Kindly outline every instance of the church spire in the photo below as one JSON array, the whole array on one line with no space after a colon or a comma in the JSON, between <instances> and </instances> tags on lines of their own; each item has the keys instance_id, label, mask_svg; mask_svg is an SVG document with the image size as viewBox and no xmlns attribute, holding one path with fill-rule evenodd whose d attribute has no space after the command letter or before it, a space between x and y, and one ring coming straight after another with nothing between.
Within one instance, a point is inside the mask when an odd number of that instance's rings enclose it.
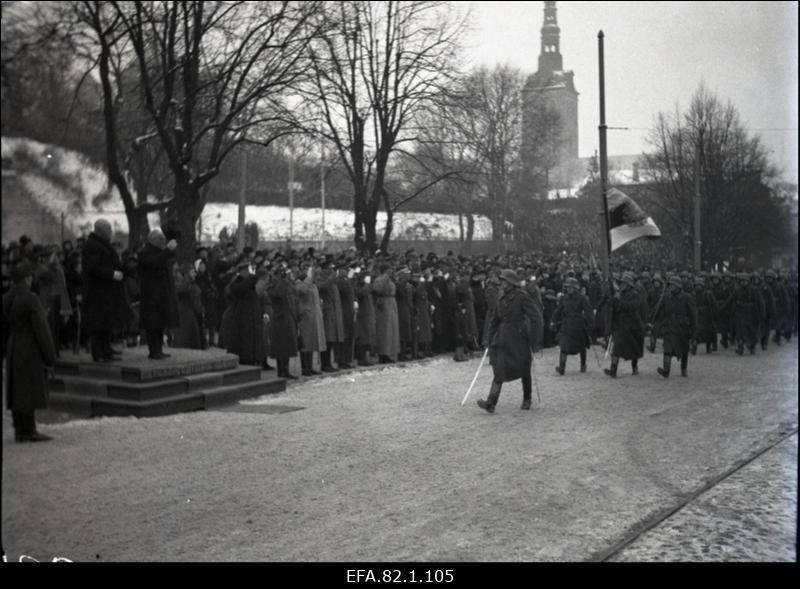
<instances>
[{"instance_id":1,"label":"church spire","mask_svg":"<svg viewBox=\"0 0 800 589\"><path fill-rule=\"evenodd\" d=\"M559 48L560 28L558 27L556 14L557 10L555 1L545 1L544 14L544 23L541 29L541 48L538 60L538 72L540 76L546 79L554 72L563 70L563 61Z\"/></svg>"}]
</instances>

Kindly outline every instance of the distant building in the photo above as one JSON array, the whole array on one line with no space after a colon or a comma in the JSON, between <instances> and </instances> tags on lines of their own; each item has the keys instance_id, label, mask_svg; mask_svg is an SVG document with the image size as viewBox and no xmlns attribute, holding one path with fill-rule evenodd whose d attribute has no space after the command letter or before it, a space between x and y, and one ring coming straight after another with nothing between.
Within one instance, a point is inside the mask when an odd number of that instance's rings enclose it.
<instances>
[{"instance_id":1,"label":"distant building","mask_svg":"<svg viewBox=\"0 0 800 589\"><path fill-rule=\"evenodd\" d=\"M551 157L550 165L547 166L545 182L549 188L564 189L573 187L585 173L578 156L578 93L575 88L573 71L564 71L563 66L563 58L560 52L560 29L557 23L556 1L545 1L543 25L541 29L541 45L537 72L529 76L523 89L523 136L535 143L539 141L537 125L532 105L545 103L558 113L560 121L560 135L557 140L558 146L555 154L532 153L537 147L532 145L523 158L529 160L523 163L523 168L542 167L541 161ZM538 160L533 163L534 156Z\"/></svg>"}]
</instances>

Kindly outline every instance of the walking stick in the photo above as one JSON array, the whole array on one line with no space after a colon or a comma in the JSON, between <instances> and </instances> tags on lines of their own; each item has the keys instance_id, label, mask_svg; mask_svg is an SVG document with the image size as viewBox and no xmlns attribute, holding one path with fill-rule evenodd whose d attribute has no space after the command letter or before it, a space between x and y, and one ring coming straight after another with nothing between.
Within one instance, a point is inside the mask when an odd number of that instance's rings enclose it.
<instances>
[{"instance_id":1,"label":"walking stick","mask_svg":"<svg viewBox=\"0 0 800 589\"><path fill-rule=\"evenodd\" d=\"M535 388L537 393L537 397L539 405L541 406L541 399L539 386L535 368L535 355L532 355L532 374Z\"/></svg>"},{"instance_id":2,"label":"walking stick","mask_svg":"<svg viewBox=\"0 0 800 589\"><path fill-rule=\"evenodd\" d=\"M487 347L482 358L478 368L469 388L466 393L461 403L462 407L465 403L477 379L485 360L488 353L488 347Z\"/></svg>"}]
</instances>

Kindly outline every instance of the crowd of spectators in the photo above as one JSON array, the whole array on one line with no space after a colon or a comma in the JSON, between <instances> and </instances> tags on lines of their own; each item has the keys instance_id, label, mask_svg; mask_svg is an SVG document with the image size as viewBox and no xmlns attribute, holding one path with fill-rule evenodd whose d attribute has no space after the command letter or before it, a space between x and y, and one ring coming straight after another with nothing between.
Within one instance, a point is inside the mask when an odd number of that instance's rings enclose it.
<instances>
[{"instance_id":1,"label":"crowd of spectators","mask_svg":"<svg viewBox=\"0 0 800 589\"><path fill-rule=\"evenodd\" d=\"M12 267L24 259L34 266L33 290L47 311L49 325L58 352L88 348L96 362L113 362L120 351L107 345L98 329L108 327L108 339L118 345L134 347L146 342L155 361L169 356L162 347L204 349L218 347L238 355L241 363L273 369L269 362L274 357L280 376L296 378L288 369L289 359L298 356L304 376L378 362L387 363L447 353L462 361L485 346L486 318L497 295L498 277L503 269L513 269L541 307L544 317L544 347L556 345L556 332L549 327L566 279L575 278L596 314L593 337L608 335L609 327L601 312L611 286L602 276L596 258L565 250L555 253L532 251L494 256L440 255L414 250L366 255L351 248L338 254L312 248L237 249L235 243L223 242L198 246L193 260L178 262L174 254L179 237L153 231L144 246L135 252L110 239L101 222L89 236L56 244L36 244L24 236L2 248L3 293L10 287ZM647 259L630 253L611 257L614 280L624 272L632 272L640 286L657 272L666 280L669 274L688 271L671 261ZM797 274L775 268L777 280L785 286L795 332L797 320ZM95 260L88 270L86 253L98 241L105 247L110 270L100 270ZM103 306L101 325L88 319L99 315L96 306ZM106 321L110 304L119 321ZM86 291L99 289L104 284L100 299Z\"/></svg>"}]
</instances>

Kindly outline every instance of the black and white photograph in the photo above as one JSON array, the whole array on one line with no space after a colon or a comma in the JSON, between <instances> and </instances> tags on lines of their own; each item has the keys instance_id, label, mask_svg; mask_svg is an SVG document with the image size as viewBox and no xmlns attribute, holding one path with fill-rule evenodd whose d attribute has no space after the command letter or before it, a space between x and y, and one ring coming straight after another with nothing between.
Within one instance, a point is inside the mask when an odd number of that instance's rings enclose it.
<instances>
[{"instance_id":1,"label":"black and white photograph","mask_svg":"<svg viewBox=\"0 0 800 589\"><path fill-rule=\"evenodd\" d=\"M2 555L4 563L259 563L288 582L321 584L423 583L448 586L504 582L559 563L558 575L654 573L619 564L770 563L773 573L797 561L798 363L798 2L789 1L122 1L2 1Z\"/></svg>"}]
</instances>

